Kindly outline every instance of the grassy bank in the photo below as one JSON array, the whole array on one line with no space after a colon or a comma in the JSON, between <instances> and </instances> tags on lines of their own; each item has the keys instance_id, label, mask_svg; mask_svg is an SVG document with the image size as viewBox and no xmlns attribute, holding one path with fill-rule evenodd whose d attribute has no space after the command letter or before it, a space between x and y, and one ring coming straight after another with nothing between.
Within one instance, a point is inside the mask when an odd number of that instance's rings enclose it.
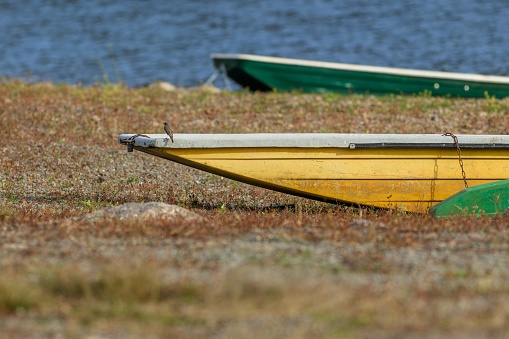
<instances>
[{"instance_id":1,"label":"grassy bank","mask_svg":"<svg viewBox=\"0 0 509 339\"><path fill-rule=\"evenodd\" d=\"M509 253L509 221L504 218L460 218L437 220L427 216L335 206L290 196L238 183L137 152L129 153L116 141L120 133L163 133L162 122L169 121L176 133L301 132L507 134L509 130L509 100L387 96L383 97L288 93L214 93L201 89L179 89L169 93L156 88L131 89L120 86L87 87L25 83L13 80L0 84L0 116L2 136L0 154L0 333L12 336L120 336L243 337L332 337L336 336L421 337L479 336L502 337L509 331ZM108 222L100 226L63 220L115 204L158 201L184 206L207 218L201 222L140 224ZM272 205L291 205L292 209L272 209Z\"/></svg>"}]
</instances>

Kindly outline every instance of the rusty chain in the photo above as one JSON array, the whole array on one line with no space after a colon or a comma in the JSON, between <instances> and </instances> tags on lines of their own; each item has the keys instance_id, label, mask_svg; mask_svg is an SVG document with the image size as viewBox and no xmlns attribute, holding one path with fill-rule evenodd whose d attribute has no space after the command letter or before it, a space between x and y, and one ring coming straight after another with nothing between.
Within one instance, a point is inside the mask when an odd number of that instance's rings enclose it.
<instances>
[{"instance_id":1,"label":"rusty chain","mask_svg":"<svg viewBox=\"0 0 509 339\"><path fill-rule=\"evenodd\" d=\"M468 184L466 179L466 175L464 169L463 161L461 157L461 150L459 145L457 136L451 133L444 133L443 136L450 136L453 138L458 156L459 162L461 169L463 179L465 187L466 188L468 188Z\"/></svg>"}]
</instances>

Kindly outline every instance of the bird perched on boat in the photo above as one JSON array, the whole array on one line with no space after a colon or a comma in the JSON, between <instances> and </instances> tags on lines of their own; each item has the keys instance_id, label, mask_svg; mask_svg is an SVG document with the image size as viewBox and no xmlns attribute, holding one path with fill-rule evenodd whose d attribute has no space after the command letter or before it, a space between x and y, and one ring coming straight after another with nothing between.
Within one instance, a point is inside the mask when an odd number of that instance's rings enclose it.
<instances>
[{"instance_id":1,"label":"bird perched on boat","mask_svg":"<svg viewBox=\"0 0 509 339\"><path fill-rule=\"evenodd\" d=\"M164 122L164 129L166 133L169 137L171 139L172 143L174 142L173 139L173 132L170 126L167 122Z\"/></svg>"}]
</instances>

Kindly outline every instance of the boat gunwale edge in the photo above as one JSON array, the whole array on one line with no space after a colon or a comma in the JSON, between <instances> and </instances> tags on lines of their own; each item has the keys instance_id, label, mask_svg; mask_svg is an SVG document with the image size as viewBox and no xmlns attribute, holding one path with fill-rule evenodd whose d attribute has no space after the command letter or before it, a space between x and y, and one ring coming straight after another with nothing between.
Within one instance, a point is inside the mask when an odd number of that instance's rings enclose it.
<instances>
[{"instance_id":1,"label":"boat gunwale edge","mask_svg":"<svg viewBox=\"0 0 509 339\"><path fill-rule=\"evenodd\" d=\"M137 147L182 148L293 148L348 148L352 149L361 148L452 148L457 147L450 137L439 134L368 134L314 133L253 133L249 134L173 134L174 143L164 134L150 134L146 135L122 134L118 137L118 142L122 144L130 143ZM460 148L473 149L509 149L509 135L457 135Z\"/></svg>"}]
</instances>

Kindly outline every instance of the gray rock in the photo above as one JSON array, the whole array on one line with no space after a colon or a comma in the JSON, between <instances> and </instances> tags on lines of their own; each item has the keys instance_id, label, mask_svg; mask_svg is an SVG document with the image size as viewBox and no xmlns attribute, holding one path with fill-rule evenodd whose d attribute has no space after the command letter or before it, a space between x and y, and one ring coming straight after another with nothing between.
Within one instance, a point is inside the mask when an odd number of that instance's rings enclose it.
<instances>
[{"instance_id":1,"label":"gray rock","mask_svg":"<svg viewBox=\"0 0 509 339\"><path fill-rule=\"evenodd\" d=\"M173 221L177 220L188 221L199 221L203 220L203 217L193 212L179 206L158 202L150 202L146 203L129 203L117 206L109 207L87 214L80 218L82 221L89 222L94 222L102 220L123 220L128 221L133 220L146 222L151 221Z\"/></svg>"},{"instance_id":2,"label":"gray rock","mask_svg":"<svg viewBox=\"0 0 509 339\"><path fill-rule=\"evenodd\" d=\"M151 88L158 88L165 91L171 92L176 90L176 87L172 84L168 82L161 81L157 81L149 86Z\"/></svg>"}]
</instances>

